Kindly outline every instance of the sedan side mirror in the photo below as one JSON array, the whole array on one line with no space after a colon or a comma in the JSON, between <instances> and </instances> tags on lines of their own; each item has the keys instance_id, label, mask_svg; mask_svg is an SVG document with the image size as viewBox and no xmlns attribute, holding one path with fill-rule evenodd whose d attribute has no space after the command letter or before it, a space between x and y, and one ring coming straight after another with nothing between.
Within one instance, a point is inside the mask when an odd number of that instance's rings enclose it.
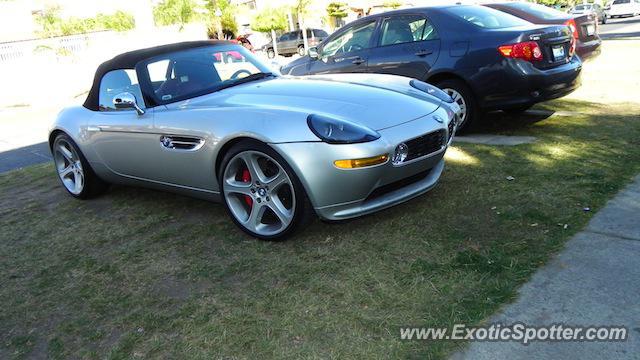
<instances>
[{"instance_id":1,"label":"sedan side mirror","mask_svg":"<svg viewBox=\"0 0 640 360\"><path fill-rule=\"evenodd\" d=\"M132 93L128 92L123 92L116 95L113 99L113 104L116 109L135 109L138 115L142 115L145 113L144 109L140 108L137 102L135 97Z\"/></svg>"},{"instance_id":2,"label":"sedan side mirror","mask_svg":"<svg viewBox=\"0 0 640 360\"><path fill-rule=\"evenodd\" d=\"M311 47L310 49L309 47L308 53L311 59L317 59L319 57L318 48L316 47Z\"/></svg>"}]
</instances>

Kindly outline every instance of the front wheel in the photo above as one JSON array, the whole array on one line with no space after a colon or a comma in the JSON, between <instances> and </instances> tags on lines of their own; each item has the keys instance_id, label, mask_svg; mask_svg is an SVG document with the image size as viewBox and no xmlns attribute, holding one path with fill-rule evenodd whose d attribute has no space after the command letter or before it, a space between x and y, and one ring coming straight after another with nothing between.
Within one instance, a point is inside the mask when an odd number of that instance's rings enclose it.
<instances>
[{"instance_id":1,"label":"front wheel","mask_svg":"<svg viewBox=\"0 0 640 360\"><path fill-rule=\"evenodd\" d=\"M458 125L458 132L462 132L469 128L469 127L479 115L479 111L476 104L476 101L469 87L461 81L456 79L449 79L433 84L445 92L460 106L460 114L459 112L460 119Z\"/></svg>"},{"instance_id":2,"label":"front wheel","mask_svg":"<svg viewBox=\"0 0 640 360\"><path fill-rule=\"evenodd\" d=\"M54 164L57 171L58 177L67 192L76 198L85 199L95 196L107 190L108 184L101 180L93 171L77 145L68 135L61 133L55 139L52 146L52 152L54 160Z\"/></svg>"},{"instance_id":3,"label":"front wheel","mask_svg":"<svg viewBox=\"0 0 640 360\"><path fill-rule=\"evenodd\" d=\"M310 208L304 189L293 170L279 154L267 145L256 141L243 141L234 146L225 154L222 164L219 181L225 206L234 223L251 236L265 240L280 240L292 234L295 230L308 217L305 213Z\"/></svg>"}]
</instances>

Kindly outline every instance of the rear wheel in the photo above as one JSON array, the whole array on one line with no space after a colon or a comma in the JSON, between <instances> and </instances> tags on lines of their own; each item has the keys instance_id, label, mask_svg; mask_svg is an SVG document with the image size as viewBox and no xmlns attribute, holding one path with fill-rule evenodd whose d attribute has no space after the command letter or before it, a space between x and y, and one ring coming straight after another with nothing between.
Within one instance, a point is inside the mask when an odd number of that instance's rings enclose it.
<instances>
[{"instance_id":1,"label":"rear wheel","mask_svg":"<svg viewBox=\"0 0 640 360\"><path fill-rule=\"evenodd\" d=\"M108 188L108 184L101 180L93 171L77 145L68 135L61 133L54 139L52 150L56 170L59 178L62 184L69 194L77 198L86 199L97 195L103 192Z\"/></svg>"},{"instance_id":2,"label":"rear wheel","mask_svg":"<svg viewBox=\"0 0 640 360\"><path fill-rule=\"evenodd\" d=\"M307 219L307 211L309 207L305 192L300 182L294 172L282 157L270 147L257 141L243 141L234 146L226 153L222 163L219 181L226 208L234 223L251 236L265 240L280 240L292 234L299 225Z\"/></svg>"},{"instance_id":3,"label":"rear wheel","mask_svg":"<svg viewBox=\"0 0 640 360\"><path fill-rule=\"evenodd\" d=\"M267 48L267 57L270 59L274 59L276 55L275 56L275 52L273 48L269 48L268 50Z\"/></svg>"},{"instance_id":4,"label":"rear wheel","mask_svg":"<svg viewBox=\"0 0 640 360\"><path fill-rule=\"evenodd\" d=\"M471 91L466 84L459 80L455 79L447 79L434 84L448 94L460 107L460 120L458 126L458 131L461 132L466 131L479 115L479 111L476 104L476 101Z\"/></svg>"},{"instance_id":5,"label":"rear wheel","mask_svg":"<svg viewBox=\"0 0 640 360\"><path fill-rule=\"evenodd\" d=\"M303 57L304 55L305 57L306 53L305 49L303 45L300 45L298 48L298 54Z\"/></svg>"}]
</instances>

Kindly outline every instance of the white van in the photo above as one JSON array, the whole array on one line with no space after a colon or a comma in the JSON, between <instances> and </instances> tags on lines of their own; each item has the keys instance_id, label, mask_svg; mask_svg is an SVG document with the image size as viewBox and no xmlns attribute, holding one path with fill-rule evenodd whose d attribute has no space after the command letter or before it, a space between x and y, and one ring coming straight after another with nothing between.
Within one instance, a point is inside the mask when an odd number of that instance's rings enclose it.
<instances>
[{"instance_id":1,"label":"white van","mask_svg":"<svg viewBox=\"0 0 640 360\"><path fill-rule=\"evenodd\" d=\"M615 0L607 4L605 8L606 13L609 18L619 17L626 16L635 16L640 14L640 0Z\"/></svg>"}]
</instances>

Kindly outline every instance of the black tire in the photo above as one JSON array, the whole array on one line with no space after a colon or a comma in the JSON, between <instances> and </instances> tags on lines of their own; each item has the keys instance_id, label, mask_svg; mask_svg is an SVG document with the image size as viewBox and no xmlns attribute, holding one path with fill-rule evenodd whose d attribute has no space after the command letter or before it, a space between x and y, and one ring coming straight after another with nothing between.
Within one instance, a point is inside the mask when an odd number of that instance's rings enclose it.
<instances>
[{"instance_id":1,"label":"black tire","mask_svg":"<svg viewBox=\"0 0 640 360\"><path fill-rule=\"evenodd\" d=\"M480 112L474 95L470 88L462 81L457 79L446 79L433 84L441 89L450 89L454 90L461 95L466 105L466 115L463 124L458 126L457 132L462 133L470 128L470 126L480 117Z\"/></svg>"},{"instance_id":2,"label":"black tire","mask_svg":"<svg viewBox=\"0 0 640 360\"><path fill-rule=\"evenodd\" d=\"M607 22L607 17L608 16L604 15L601 20L602 25L603 24L606 24Z\"/></svg>"},{"instance_id":3,"label":"black tire","mask_svg":"<svg viewBox=\"0 0 640 360\"><path fill-rule=\"evenodd\" d=\"M108 188L109 184L98 177L93 170L78 146L71 137L64 133L59 133L55 138L51 146L55 164L57 170L56 155L56 148L60 142L65 142L71 146L78 156L81 164L82 170L84 174L84 185L81 192L76 194L70 191L65 185L61 177L58 174L58 179L65 190L72 196L79 199L89 199L97 196L105 192Z\"/></svg>"},{"instance_id":4,"label":"black tire","mask_svg":"<svg viewBox=\"0 0 640 360\"><path fill-rule=\"evenodd\" d=\"M297 51L299 56L304 57L306 55L306 51L305 50L304 45L300 45Z\"/></svg>"},{"instance_id":5,"label":"black tire","mask_svg":"<svg viewBox=\"0 0 640 360\"><path fill-rule=\"evenodd\" d=\"M269 48L268 50L267 48L267 57L270 59L274 59L276 55L275 56L275 52L273 48Z\"/></svg>"},{"instance_id":6,"label":"black tire","mask_svg":"<svg viewBox=\"0 0 640 360\"><path fill-rule=\"evenodd\" d=\"M523 113L530 109L533 106L531 105L525 105L521 106L512 108L504 109L503 111L506 113L513 115L518 115Z\"/></svg>"},{"instance_id":7,"label":"black tire","mask_svg":"<svg viewBox=\"0 0 640 360\"><path fill-rule=\"evenodd\" d=\"M284 240L290 236L300 227L307 223L311 218L313 210L302 184L293 170L282 156L266 144L253 140L243 140L235 145L230 149L225 154L218 172L218 179L220 186L220 192L225 209L232 220L239 228L249 235L262 240L273 241L279 241ZM237 155L246 151L256 151L267 155L277 162L286 173L291 181L296 201L293 207L293 218L286 228L273 235L265 235L259 234L247 228L236 218L231 209L226 198L224 188L226 183L223 178L226 169L232 159Z\"/></svg>"}]
</instances>

